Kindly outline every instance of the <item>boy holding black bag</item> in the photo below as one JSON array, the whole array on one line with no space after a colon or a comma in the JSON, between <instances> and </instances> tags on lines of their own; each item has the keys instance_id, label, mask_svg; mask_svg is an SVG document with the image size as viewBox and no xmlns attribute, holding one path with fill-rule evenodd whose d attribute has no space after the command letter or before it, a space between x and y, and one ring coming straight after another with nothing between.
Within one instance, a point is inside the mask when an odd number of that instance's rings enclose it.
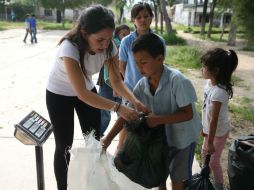
<instances>
[{"instance_id":1,"label":"boy holding black bag","mask_svg":"<svg viewBox=\"0 0 254 190\"><path fill-rule=\"evenodd\" d=\"M152 110L152 113L148 114L145 119L149 128L153 128L159 125L165 125L165 131L168 147L169 147L168 152L171 159L169 166L169 172L172 183L172 190L183 190L183 181L190 178L192 175L192 165L194 154L195 144L201 129L201 124L195 109L195 103L197 99L194 88L190 81L185 76L175 69L170 68L163 64L165 55L164 46L159 37L155 34L149 33L139 37L133 42L132 47L133 54L139 70L144 77L139 81L134 89L134 95L144 104ZM119 118L114 126L106 137L101 141L105 149L108 147L112 140L122 128L124 122L123 118ZM162 180L159 186L159 190L166 190L166 180ZM126 139L127 141L131 136Z\"/></svg>"}]
</instances>

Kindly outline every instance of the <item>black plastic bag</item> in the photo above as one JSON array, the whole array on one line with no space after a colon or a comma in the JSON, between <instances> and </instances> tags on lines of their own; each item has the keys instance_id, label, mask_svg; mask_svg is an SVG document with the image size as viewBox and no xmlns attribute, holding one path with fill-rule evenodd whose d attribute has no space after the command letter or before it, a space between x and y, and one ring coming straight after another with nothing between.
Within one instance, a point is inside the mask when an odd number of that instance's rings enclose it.
<instances>
[{"instance_id":1,"label":"black plastic bag","mask_svg":"<svg viewBox=\"0 0 254 190\"><path fill-rule=\"evenodd\" d=\"M229 149L228 160L228 175L229 179L230 187L231 190L253 190L254 188L254 136L243 136L234 141Z\"/></svg>"},{"instance_id":2,"label":"black plastic bag","mask_svg":"<svg viewBox=\"0 0 254 190\"><path fill-rule=\"evenodd\" d=\"M146 188L158 187L161 183L165 182L168 176L169 172L169 162L168 147L165 136L165 129L164 125L153 128L149 128L146 123L145 117L143 115L140 119L133 123L128 124L124 127L127 129L127 136L125 141L121 149L116 156L114 160L115 165L118 170L124 174L130 179Z\"/></svg>"},{"instance_id":3,"label":"black plastic bag","mask_svg":"<svg viewBox=\"0 0 254 190\"><path fill-rule=\"evenodd\" d=\"M207 155L206 158L204 166L201 171L200 174L194 174L191 179L184 181L184 190L214 190L214 188L209 178L210 171L209 164L211 155Z\"/></svg>"}]
</instances>

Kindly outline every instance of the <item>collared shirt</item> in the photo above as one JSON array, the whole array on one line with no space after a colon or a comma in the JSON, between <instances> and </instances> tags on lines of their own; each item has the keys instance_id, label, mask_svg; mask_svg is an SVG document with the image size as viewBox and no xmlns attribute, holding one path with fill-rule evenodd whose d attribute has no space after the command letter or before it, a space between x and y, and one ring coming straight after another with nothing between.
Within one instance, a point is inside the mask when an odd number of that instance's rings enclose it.
<instances>
[{"instance_id":1,"label":"collared shirt","mask_svg":"<svg viewBox=\"0 0 254 190\"><path fill-rule=\"evenodd\" d=\"M121 42L119 50L119 60L125 62L126 62L126 67L124 79L124 82L128 88L132 91L133 91L133 89L137 83L142 77L141 73L138 71L131 48L132 48L132 44L133 42L138 36L136 31L132 32L127 36L124 37ZM161 41L162 39L166 52L165 40L160 37ZM153 32L151 29L149 32Z\"/></svg>"},{"instance_id":2,"label":"collared shirt","mask_svg":"<svg viewBox=\"0 0 254 190\"><path fill-rule=\"evenodd\" d=\"M137 98L143 103L151 109L154 114L159 115L165 115L172 114L179 110L179 108L192 104L193 114L193 118L188 121L172 124L165 124L166 133L168 145L175 147L179 149L183 149L192 143L196 141L200 133L201 128L202 128L200 119L196 111L195 104L197 100L196 93L191 81L178 71L174 69L169 68L164 64L164 69L157 89L154 95L150 92L150 86L147 78L143 77L137 84L134 89L134 93Z\"/></svg>"}]
</instances>

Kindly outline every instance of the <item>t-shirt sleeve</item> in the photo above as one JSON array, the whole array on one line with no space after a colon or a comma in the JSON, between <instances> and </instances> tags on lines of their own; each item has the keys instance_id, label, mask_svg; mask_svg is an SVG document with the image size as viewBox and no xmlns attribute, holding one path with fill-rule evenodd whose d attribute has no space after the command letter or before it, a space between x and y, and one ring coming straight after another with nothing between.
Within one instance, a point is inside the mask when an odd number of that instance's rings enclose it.
<instances>
[{"instance_id":1,"label":"t-shirt sleeve","mask_svg":"<svg viewBox=\"0 0 254 190\"><path fill-rule=\"evenodd\" d=\"M119 49L119 60L122 61L127 62L128 56L128 49L127 40L128 42L127 38L124 38L121 42Z\"/></svg>"},{"instance_id":2,"label":"t-shirt sleeve","mask_svg":"<svg viewBox=\"0 0 254 190\"><path fill-rule=\"evenodd\" d=\"M68 57L73 59L77 61L78 62L80 62L78 48L73 45L70 41L66 40L64 40L61 44L59 48L58 54L58 58Z\"/></svg>"},{"instance_id":3,"label":"t-shirt sleeve","mask_svg":"<svg viewBox=\"0 0 254 190\"><path fill-rule=\"evenodd\" d=\"M188 105L192 103L197 101L197 98L195 90L190 80L185 78L181 80L177 80L177 83L174 85L176 101L178 106L181 107L187 106Z\"/></svg>"},{"instance_id":4,"label":"t-shirt sleeve","mask_svg":"<svg viewBox=\"0 0 254 190\"><path fill-rule=\"evenodd\" d=\"M217 87L214 91L212 95L211 96L211 101L226 102L228 99L228 93L224 89Z\"/></svg>"}]
</instances>

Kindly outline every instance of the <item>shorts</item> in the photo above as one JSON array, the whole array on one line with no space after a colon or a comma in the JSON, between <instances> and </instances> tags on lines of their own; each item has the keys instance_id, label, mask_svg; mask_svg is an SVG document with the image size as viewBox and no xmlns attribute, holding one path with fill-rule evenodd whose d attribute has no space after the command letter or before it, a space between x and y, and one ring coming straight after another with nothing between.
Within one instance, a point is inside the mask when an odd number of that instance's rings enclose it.
<instances>
[{"instance_id":1,"label":"shorts","mask_svg":"<svg viewBox=\"0 0 254 190\"><path fill-rule=\"evenodd\" d=\"M193 142L187 147L183 149L178 149L174 147L169 147L169 156L171 159L169 170L171 181L181 181L186 180L191 178L192 174L192 167L195 151L196 142Z\"/></svg>"}]
</instances>

